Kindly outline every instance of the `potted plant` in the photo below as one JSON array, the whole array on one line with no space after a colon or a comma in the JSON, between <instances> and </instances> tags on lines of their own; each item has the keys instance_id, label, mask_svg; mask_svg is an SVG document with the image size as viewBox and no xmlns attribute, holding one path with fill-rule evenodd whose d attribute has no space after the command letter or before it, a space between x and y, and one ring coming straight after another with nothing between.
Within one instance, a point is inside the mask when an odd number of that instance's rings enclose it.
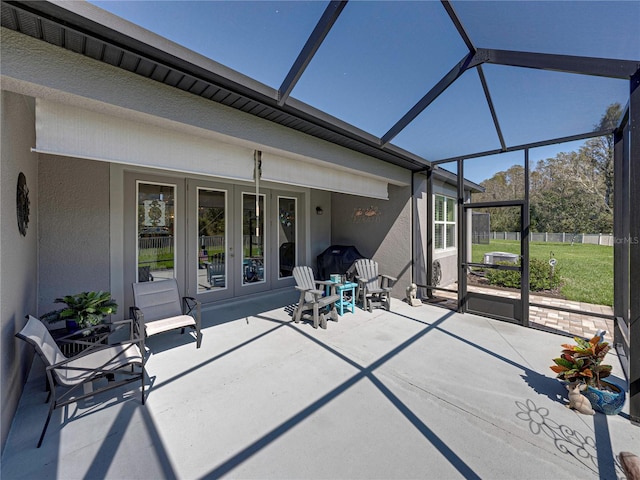
<instances>
[{"instance_id":1,"label":"potted plant","mask_svg":"<svg viewBox=\"0 0 640 480\"><path fill-rule=\"evenodd\" d=\"M591 403L594 410L607 414L619 414L624 404L626 395L624 390L610 381L602 381L611 374L612 366L601 363L610 349L609 343L604 341L604 333L595 336L590 340L574 337L576 345L564 344L560 357L553 359L555 365L549 367L557 374L557 378L570 382L583 382L588 387L584 393Z\"/></svg>"},{"instance_id":2,"label":"potted plant","mask_svg":"<svg viewBox=\"0 0 640 480\"><path fill-rule=\"evenodd\" d=\"M111 297L110 292L102 291L84 292L55 299L54 303L65 303L67 307L55 311L49 312L42 316L42 319L51 322L59 320L65 320L67 329L70 332L76 331L102 323L105 316L116 313L117 309L117 304Z\"/></svg>"}]
</instances>

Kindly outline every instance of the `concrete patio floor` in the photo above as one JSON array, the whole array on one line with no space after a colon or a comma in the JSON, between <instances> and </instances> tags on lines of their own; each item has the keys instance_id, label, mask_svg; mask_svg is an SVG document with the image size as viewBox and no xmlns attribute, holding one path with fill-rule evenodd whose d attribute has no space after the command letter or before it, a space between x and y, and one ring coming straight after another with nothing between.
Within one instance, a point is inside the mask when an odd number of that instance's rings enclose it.
<instances>
[{"instance_id":1,"label":"concrete patio floor","mask_svg":"<svg viewBox=\"0 0 640 480\"><path fill-rule=\"evenodd\" d=\"M41 449L34 448L47 413L42 366L35 362L2 456L1 479L87 478L144 479L258 478L263 479L449 478L534 479L569 478L623 478L616 455L624 449L640 455L640 428L629 423L627 406L619 416L584 416L565 408L566 392L549 368L566 337L471 315L464 315L429 305L413 308L395 299L390 313L380 310L343 315L338 323L330 322L327 330L314 330L309 322L294 324L289 314L295 296L288 292L220 306L203 311L204 341L198 350L192 336L170 333L149 338L148 393L146 404L142 407L138 389L124 388L55 412ZM622 371L614 353L606 359L614 365L614 377L622 378Z\"/></svg>"}]
</instances>

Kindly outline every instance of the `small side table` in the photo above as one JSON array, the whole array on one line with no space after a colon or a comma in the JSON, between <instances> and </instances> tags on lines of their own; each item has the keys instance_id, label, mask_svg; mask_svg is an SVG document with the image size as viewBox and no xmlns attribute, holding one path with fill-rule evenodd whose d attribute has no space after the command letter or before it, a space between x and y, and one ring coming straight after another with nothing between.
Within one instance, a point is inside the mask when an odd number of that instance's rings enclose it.
<instances>
[{"instance_id":1,"label":"small side table","mask_svg":"<svg viewBox=\"0 0 640 480\"><path fill-rule=\"evenodd\" d=\"M336 292L339 294L340 298L336 303L336 306L340 315L342 316L346 310L348 312L355 313L355 290L358 283L349 282L342 284L336 284Z\"/></svg>"}]
</instances>

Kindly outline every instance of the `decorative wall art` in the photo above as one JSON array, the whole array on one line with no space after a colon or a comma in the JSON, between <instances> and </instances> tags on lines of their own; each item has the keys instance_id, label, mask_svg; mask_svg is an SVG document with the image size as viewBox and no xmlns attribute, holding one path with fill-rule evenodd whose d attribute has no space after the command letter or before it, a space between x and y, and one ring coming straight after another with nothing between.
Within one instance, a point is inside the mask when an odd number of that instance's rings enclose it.
<instances>
[{"instance_id":1,"label":"decorative wall art","mask_svg":"<svg viewBox=\"0 0 640 480\"><path fill-rule=\"evenodd\" d=\"M166 226L165 218L166 208L166 202L161 200L153 199L155 200L144 200L144 211L145 215L144 220L144 225L154 227L161 227Z\"/></svg>"},{"instance_id":2,"label":"decorative wall art","mask_svg":"<svg viewBox=\"0 0 640 480\"><path fill-rule=\"evenodd\" d=\"M26 177L21 171L18 176L17 185L17 194L16 199L18 228L21 235L25 237L29 221L29 215L30 211L29 208L30 204L29 197L29 190L26 184Z\"/></svg>"},{"instance_id":3,"label":"decorative wall art","mask_svg":"<svg viewBox=\"0 0 640 480\"><path fill-rule=\"evenodd\" d=\"M279 218L282 225L286 227L290 227L295 221L295 216L294 212L286 210L281 208L279 214Z\"/></svg>"},{"instance_id":4,"label":"decorative wall art","mask_svg":"<svg viewBox=\"0 0 640 480\"><path fill-rule=\"evenodd\" d=\"M367 207L355 207L352 215L353 223L366 223L379 221L379 217L383 214L382 213L378 206L371 206Z\"/></svg>"}]
</instances>

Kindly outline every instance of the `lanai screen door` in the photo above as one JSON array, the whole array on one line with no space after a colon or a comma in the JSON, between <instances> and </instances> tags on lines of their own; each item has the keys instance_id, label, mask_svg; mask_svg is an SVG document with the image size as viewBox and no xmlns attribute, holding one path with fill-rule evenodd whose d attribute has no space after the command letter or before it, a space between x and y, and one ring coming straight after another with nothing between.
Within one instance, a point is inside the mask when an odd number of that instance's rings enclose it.
<instances>
[{"instance_id":1,"label":"lanai screen door","mask_svg":"<svg viewBox=\"0 0 640 480\"><path fill-rule=\"evenodd\" d=\"M523 199L464 203L464 195L465 183L463 158L457 161L458 204L459 218L472 218L473 210L489 208L519 210L520 227L519 234L520 254L515 263L491 260L491 262L474 262L468 256L467 248L459 248L458 253L459 274L458 297L459 311L482 315L527 326L529 322L529 166L529 153L526 149L524 153L523 178ZM514 295L501 295L475 291L469 291L468 276L472 274L474 268L490 269L500 271L514 271L519 272L520 280L520 291ZM464 245L471 238L472 230L471 221L461 221L458 228L459 236L459 244Z\"/></svg>"},{"instance_id":2,"label":"lanai screen door","mask_svg":"<svg viewBox=\"0 0 640 480\"><path fill-rule=\"evenodd\" d=\"M474 259L463 259L460 263L459 305L462 311L487 316L501 320L526 325L528 321L528 297L529 285L527 248L524 247L527 233L524 227L524 201L513 201L511 202L489 202L464 204L463 209L466 217L470 218L474 209L497 208L517 211L520 219L520 225L519 238L514 239L520 241L520 256L513 256L497 252L492 255L485 255L481 261L473 261ZM482 271L486 275L486 271L509 272L517 272L515 277L520 276L520 292L510 290L500 294L496 291L495 295L490 293L475 291L469 288L468 278L474 275L476 271ZM468 233L471 228L467 228Z\"/></svg>"},{"instance_id":3,"label":"lanai screen door","mask_svg":"<svg viewBox=\"0 0 640 480\"><path fill-rule=\"evenodd\" d=\"M464 176L462 159L457 160L457 197L455 201L456 215L449 218L439 212L439 204L430 200L434 196L434 177L433 170L427 171L427 218L434 222L434 226L439 228L427 229L429 235L426 239L426 266L434 266L426 269L427 285L418 285L425 288L430 299L439 300L433 293L440 291L457 295L457 304L455 308L459 311L473 313L527 326L529 314L529 196L528 151L525 151L523 170L522 192L512 200L502 201L472 201L473 197L468 195L470 188L478 189L477 185L470 186ZM502 252L498 252L486 259L474 253L472 245L473 234L472 227L472 219L475 213L486 213L490 208L493 214L506 213L513 219L517 219L516 238L511 239L519 243L519 253L499 258ZM457 236L455 243L457 250L457 274L456 289L446 286L439 286L439 273L435 267L439 262L434 257L434 247L438 247L444 241L438 236L443 234L445 238L454 231ZM514 272L519 281L519 289L493 289L483 288L476 278L486 275L486 271ZM455 226L449 226L449 220L455 220ZM446 212L452 205L447 204Z\"/></svg>"}]
</instances>

